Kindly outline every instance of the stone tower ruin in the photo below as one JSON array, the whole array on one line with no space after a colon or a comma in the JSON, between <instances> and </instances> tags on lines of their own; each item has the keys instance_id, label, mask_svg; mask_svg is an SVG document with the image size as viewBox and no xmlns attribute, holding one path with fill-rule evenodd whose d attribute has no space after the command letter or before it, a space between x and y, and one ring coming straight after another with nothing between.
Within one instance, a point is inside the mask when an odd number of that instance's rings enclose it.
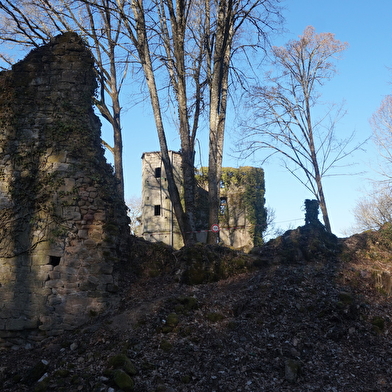
<instances>
[{"instance_id":1,"label":"stone tower ruin","mask_svg":"<svg viewBox=\"0 0 392 392\"><path fill-rule=\"evenodd\" d=\"M116 299L116 266L126 254L129 229L126 206L116 192L116 181L111 167L105 160L100 135L100 121L94 113L92 105L96 82L91 53L86 48L81 38L76 33L66 33L56 37L49 43L33 51L22 61L14 65L11 71L0 72L0 341L16 333L23 334L54 335L77 327L93 316L107 309Z\"/></svg>"},{"instance_id":2,"label":"stone tower ruin","mask_svg":"<svg viewBox=\"0 0 392 392\"><path fill-rule=\"evenodd\" d=\"M169 195L168 184L166 177L166 173L161 156L161 152L150 152L142 154L142 226L141 230L143 238L151 242L163 242L177 249L183 247L183 242L179 226L174 214L174 209ZM169 151L170 160L173 166L174 176L178 187L180 187L182 175L180 170L181 166L181 155L177 152Z\"/></svg>"},{"instance_id":3,"label":"stone tower ruin","mask_svg":"<svg viewBox=\"0 0 392 392\"><path fill-rule=\"evenodd\" d=\"M219 239L221 243L231 247L249 250L254 246L257 234L260 238L265 227L265 197L264 172L262 168L246 167L239 168L222 168L225 175L220 184L220 202L219 219L217 223L219 230ZM183 247L183 240L170 198L165 170L160 152L145 152L142 156L142 201L141 234L145 240L152 242L163 242L177 249ZM196 174L197 184L196 188L195 237L197 242L206 243L207 239L207 234L211 229L208 225L208 185L206 168L201 168ZM177 187L181 190L183 180L181 168L181 156L179 152L169 151L170 158Z\"/></svg>"}]
</instances>

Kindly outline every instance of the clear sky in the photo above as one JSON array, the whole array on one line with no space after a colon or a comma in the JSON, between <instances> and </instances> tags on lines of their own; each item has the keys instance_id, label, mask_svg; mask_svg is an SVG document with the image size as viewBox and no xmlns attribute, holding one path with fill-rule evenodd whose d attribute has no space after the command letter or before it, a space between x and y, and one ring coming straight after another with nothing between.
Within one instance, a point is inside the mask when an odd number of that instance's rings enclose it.
<instances>
[{"instance_id":1,"label":"clear sky","mask_svg":"<svg viewBox=\"0 0 392 392\"><path fill-rule=\"evenodd\" d=\"M308 25L314 26L317 33L330 32L335 34L336 39L348 42L349 47L337 63L338 74L320 90L324 100L339 103L344 100L347 114L339 124L336 132L343 138L355 130L357 143L371 136L370 118L377 109L385 95L392 93L392 71L387 68L392 67L392 0L288 0L283 2L286 33L273 38L273 45L282 45L291 39L296 39ZM371 180L377 177L376 170L377 151L371 142L366 145L366 151L360 151L346 161L357 165L344 170L363 174L327 178L324 183L327 203L333 232L339 236L344 236L346 231L354 223L352 211L365 188ZM128 110L124 116L124 138L125 186L126 198L139 197L141 192L141 156L143 152L160 150L147 96L145 102ZM314 197L275 160L263 165L266 178L266 195L267 205L275 211L275 225L282 229L293 228L303 224L304 220L303 204L306 198ZM226 137L224 165L231 166L254 164L254 162L239 162L229 157L230 148L235 139L230 125ZM178 150L178 139L174 131L168 134L169 149ZM201 146L206 145L207 132L203 131L200 135ZM108 135L106 125L103 130L103 136ZM207 165L207 161L203 160L201 165Z\"/></svg>"}]
</instances>

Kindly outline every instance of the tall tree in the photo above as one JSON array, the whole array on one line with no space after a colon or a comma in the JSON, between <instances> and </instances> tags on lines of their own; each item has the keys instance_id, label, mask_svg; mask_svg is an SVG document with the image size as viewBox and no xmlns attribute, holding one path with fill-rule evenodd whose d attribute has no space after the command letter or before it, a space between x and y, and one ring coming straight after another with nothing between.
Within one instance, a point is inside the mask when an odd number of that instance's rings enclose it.
<instances>
[{"instance_id":1,"label":"tall tree","mask_svg":"<svg viewBox=\"0 0 392 392\"><path fill-rule=\"evenodd\" d=\"M195 142L198 129L202 126L210 128L210 161L211 215L217 216L219 207L219 183L228 95L230 84L230 73L234 53L246 52L248 48L256 49L264 46L264 39L280 18L278 6L279 0L218 0L183 0L174 2L169 0L19 0L16 7L11 6L14 2L7 0L3 9L15 25L18 32L29 31L29 35L41 37L40 26L54 26L58 31L68 27L76 31L82 31L91 42L92 47L101 45L98 25L93 18L94 14L106 16L102 19L111 23L100 27L110 53L114 53L113 61L102 61L104 68L99 71L104 92L107 85L112 88L109 79L119 63L114 50L125 50L129 58L134 58L141 65L151 101L163 162L166 170L169 193L185 244L193 241L195 196L194 162ZM172 103L177 116L181 147L183 178L183 189L177 189L169 157L164 114L167 108L166 102ZM45 23L24 17L27 8L22 9L20 5L34 5L37 14L42 7ZM90 27L84 32L81 20L75 20L76 10L91 10L83 20L90 21ZM100 106L105 104L104 95L97 104L105 118L111 119L106 110ZM241 33L246 30L251 33L241 43ZM116 101L112 101L112 109L122 110ZM111 41L107 36L111 32L118 40ZM205 121L204 113L210 109L209 119ZM89 30L98 32L92 36L88 35ZM216 222L216 218L210 218L210 222ZM70 16L70 9L75 12ZM248 37L255 37L252 42Z\"/></svg>"},{"instance_id":2,"label":"tall tree","mask_svg":"<svg viewBox=\"0 0 392 392\"><path fill-rule=\"evenodd\" d=\"M207 36L215 38L209 41L207 61L208 69L209 91L209 220L210 226L218 222L220 199L220 183L223 153L224 137L226 126L226 120L228 100L230 87L230 72L238 73L239 67L233 64L233 57L236 52L251 48L256 49L266 49L267 33L277 21L272 18L279 16L279 10L276 6L277 2L265 0L248 1L236 0L220 0L216 3L206 3L205 9L207 24ZM253 32L256 39L253 43L240 40L244 31L248 33ZM208 242L212 243L216 242L218 234L209 231ZM215 16L211 20L211 9L215 11ZM212 31L210 26L214 26Z\"/></svg>"},{"instance_id":3,"label":"tall tree","mask_svg":"<svg viewBox=\"0 0 392 392\"><path fill-rule=\"evenodd\" d=\"M94 57L100 88L96 101L96 105L102 115L111 125L113 132L113 147L103 140L103 144L113 153L115 173L118 183L118 190L124 199L123 158L123 153L120 94L125 80L129 61L129 51L122 48L122 27L121 20L113 17L110 9L108 0L93 0L88 2L71 0L5 0L0 2L0 42L3 48L0 57L5 63L12 64L12 59L6 55L7 51L4 46L8 44L19 50L22 46L28 50L48 42L55 35L68 31L74 31L84 37Z\"/></svg>"},{"instance_id":4,"label":"tall tree","mask_svg":"<svg viewBox=\"0 0 392 392\"><path fill-rule=\"evenodd\" d=\"M217 2L206 0L186 0L174 2L170 0L134 0L129 3L122 3L117 0L117 6L131 42L138 52L148 86L158 132L163 160L167 174L171 172L167 149L165 123L162 110L168 97L161 92L169 90L178 120L178 130L180 135L183 178L183 206L172 175L168 176L169 190L179 225L186 243L193 240L195 199L194 161L196 135L201 125L209 128L209 188L210 224L217 223L219 207L219 192L226 113L229 90L230 71L234 52L246 51L248 47L257 48L280 16L277 6L278 0L257 0L253 1L233 0L221 0ZM240 35L246 27L254 32L255 41L240 44ZM208 241L215 242L216 238L212 234ZM203 115L208 107L208 121Z\"/></svg>"},{"instance_id":5,"label":"tall tree","mask_svg":"<svg viewBox=\"0 0 392 392\"><path fill-rule=\"evenodd\" d=\"M326 230L331 232L331 228L323 186L323 179L329 170L360 146L348 149L354 135L352 134L344 140L336 138L336 124L343 114L341 106L329 108L320 118L316 118L314 111L320 96L316 87L321 86L335 74L336 70L333 62L348 45L336 39L332 33L317 34L312 26L308 26L298 40L289 41L284 47L273 47L272 54L274 70L266 75L266 86L254 88L250 97L254 119L254 125L244 124L245 136L240 149L248 154L261 149L270 150L268 157L277 153L282 157L285 166L317 199L321 209Z\"/></svg>"}]
</instances>

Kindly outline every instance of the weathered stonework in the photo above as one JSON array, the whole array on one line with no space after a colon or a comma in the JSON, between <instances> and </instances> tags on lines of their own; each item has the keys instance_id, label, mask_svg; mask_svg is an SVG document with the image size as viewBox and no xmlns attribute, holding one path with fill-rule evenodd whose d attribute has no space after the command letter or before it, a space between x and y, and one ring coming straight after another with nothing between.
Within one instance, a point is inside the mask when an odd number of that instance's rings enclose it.
<instances>
[{"instance_id":1,"label":"weathered stonework","mask_svg":"<svg viewBox=\"0 0 392 392\"><path fill-rule=\"evenodd\" d=\"M264 173L261 168L241 167L237 169L231 168L222 168L227 175L222 177L220 193L220 209L218 225L220 242L228 246L249 250L254 246L257 234L261 240L266 223L261 217L265 219L264 178ZM160 152L147 152L142 154L142 202L141 235L149 242L163 242L179 250L183 245L182 237L169 195L166 173ZM195 236L197 242L206 243L208 230L212 229L208 227L208 185L206 168L201 168L196 177L197 181L196 193ZM169 153L177 188L182 189L181 155L177 152L171 151ZM244 195L250 193L249 188L255 188L257 193L252 200L253 205L247 204ZM253 222L248 216L253 206ZM254 204L258 207L257 213Z\"/></svg>"},{"instance_id":2,"label":"weathered stonework","mask_svg":"<svg viewBox=\"0 0 392 392\"><path fill-rule=\"evenodd\" d=\"M151 242L163 242L179 250L183 245L183 241L177 220L175 217L173 207L170 199L165 169L162 160L160 152L151 152L142 154L142 226L141 230L143 238ZM173 151L169 151L170 160L173 165L174 174L177 185L180 189L182 176L180 172L181 162L181 157L179 153Z\"/></svg>"},{"instance_id":3,"label":"weathered stonework","mask_svg":"<svg viewBox=\"0 0 392 392\"><path fill-rule=\"evenodd\" d=\"M10 336L16 331L35 330L54 335L79 326L92 316L106 310L116 299L116 287L115 266L126 253L129 229L125 205L116 192L116 184L112 169L105 160L100 137L100 121L93 111L92 102L96 84L92 57L79 36L73 33L67 33L53 39L50 43L33 51L22 61L14 65L12 71L0 72L0 327L0 339Z\"/></svg>"}]
</instances>

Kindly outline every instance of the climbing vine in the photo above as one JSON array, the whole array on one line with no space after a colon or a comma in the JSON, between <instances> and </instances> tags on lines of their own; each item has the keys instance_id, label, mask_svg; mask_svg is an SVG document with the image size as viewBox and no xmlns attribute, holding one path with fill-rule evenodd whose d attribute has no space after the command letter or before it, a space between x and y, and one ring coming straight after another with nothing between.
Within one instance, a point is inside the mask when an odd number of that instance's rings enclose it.
<instances>
[{"instance_id":1,"label":"climbing vine","mask_svg":"<svg viewBox=\"0 0 392 392\"><path fill-rule=\"evenodd\" d=\"M264 172L262 168L249 167L247 166L238 168L226 167L222 169L221 181L220 185L221 189L221 199L225 200L226 205L221 208L221 223L230 227L230 223L242 212L245 214L248 230L253 240L254 246L259 246L263 244L263 233L266 229L267 225L267 212L265 206L265 191ZM208 181L208 168L203 167L197 171L196 176L197 184L206 190Z\"/></svg>"}]
</instances>

